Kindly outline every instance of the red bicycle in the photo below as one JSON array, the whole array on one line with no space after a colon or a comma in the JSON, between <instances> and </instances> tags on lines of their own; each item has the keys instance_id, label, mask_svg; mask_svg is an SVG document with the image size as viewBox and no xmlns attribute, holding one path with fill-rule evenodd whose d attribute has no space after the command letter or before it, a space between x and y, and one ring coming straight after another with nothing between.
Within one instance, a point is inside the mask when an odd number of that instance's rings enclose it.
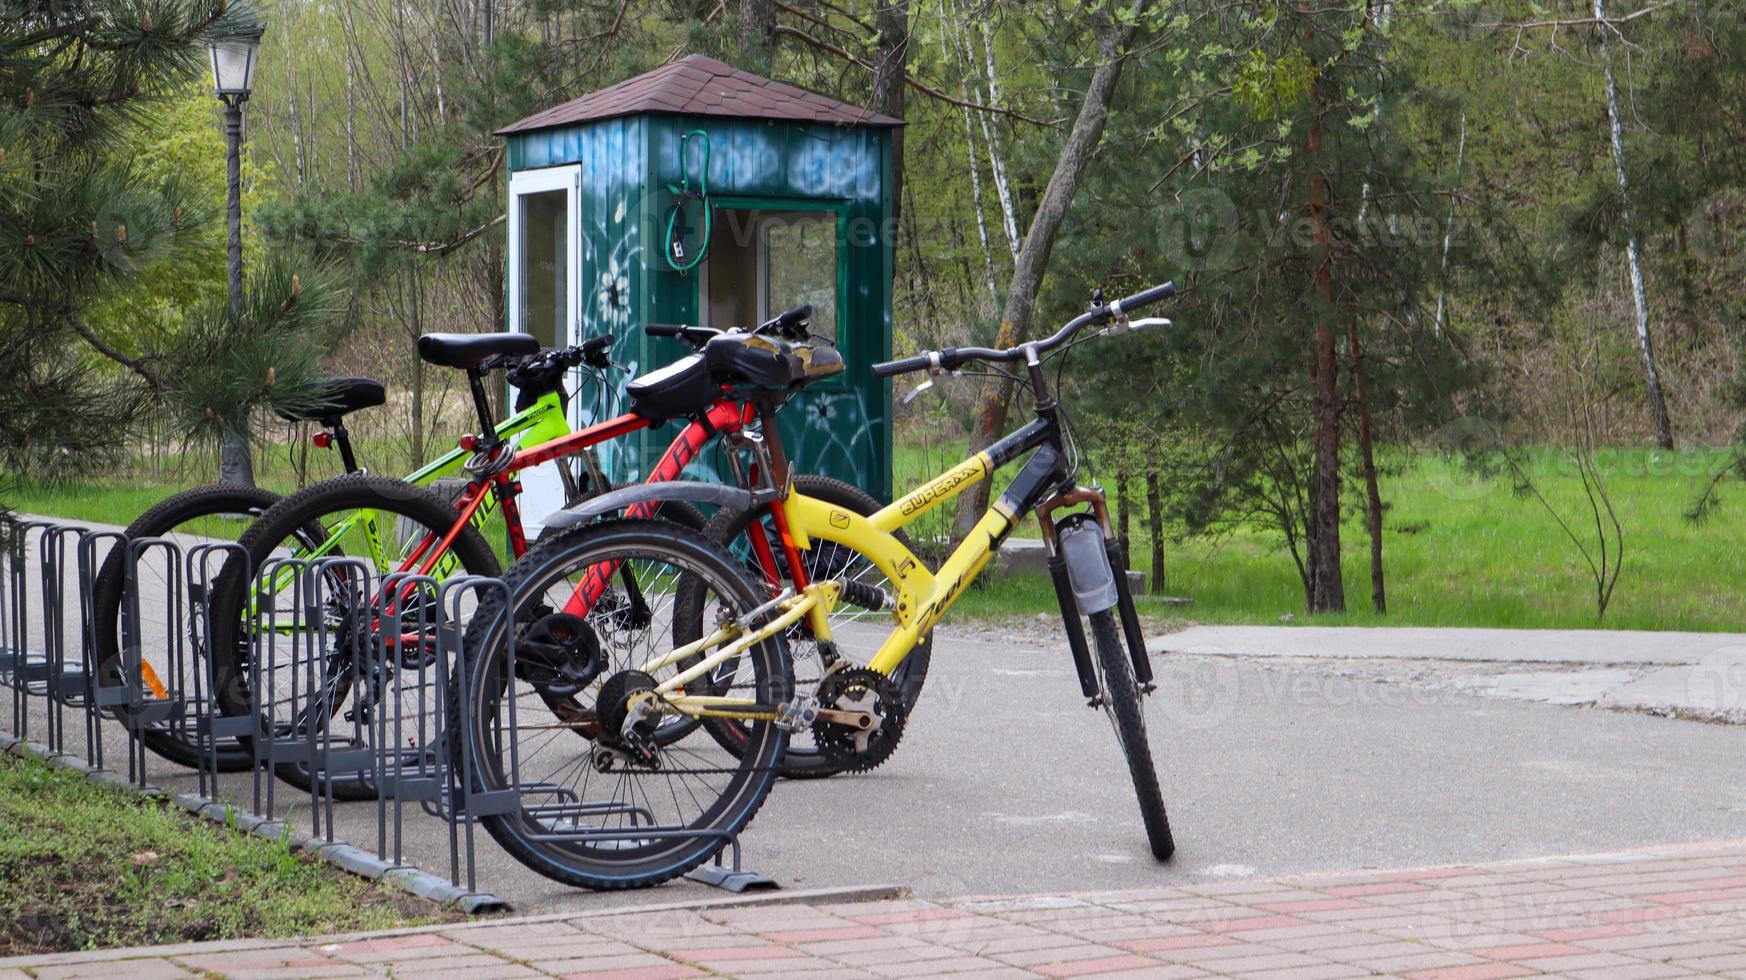
<instances>
[{"instance_id":1,"label":"red bicycle","mask_svg":"<svg viewBox=\"0 0 1746 980\"><path fill-rule=\"evenodd\" d=\"M358 629L335 609L315 618L292 607L299 600L284 570L275 582L254 574L280 559L358 558L383 579L396 573L443 579L462 572L496 578L502 565L481 529L495 512L502 515L509 554L517 559L529 550L519 503L521 473L551 461L580 458L582 477L560 468L571 506L546 522L551 529L604 516L656 517L699 528L704 506L724 512L748 511L769 500L772 490L675 480L720 436L733 461L746 452L753 457L744 483L787 467L771 460L760 430L774 424L774 403L736 396L733 372L759 366L712 363L701 351L626 384L632 410L532 447L519 448L493 418L485 383L492 370L506 368L511 383L524 391L545 391L599 351L600 341L561 350L543 350L527 334L425 335L418 344L421 357L433 364L465 371L480 430L461 439L469 482L452 503L412 483L365 474L345 475L298 491L266 510L239 541L248 556L229 559L216 581L211 603L214 689L223 716L250 714L249 633L267 637L286 650L330 649L314 686L285 676L262 677L263 702L274 705L273 731L281 738L323 729L336 713L367 721L378 709L380 683L359 684L361 652L347 646L371 631ZM518 635L524 674L559 720L585 735L592 718L584 694L610 641L583 620L607 602L611 623L646 624L661 613L633 568L616 568L586 589L525 614ZM594 448L635 432L681 419L684 425L641 484L610 489ZM766 548L755 559L772 582L801 577L821 560L781 534L781 554ZM759 326L752 335L805 335L811 308L802 306ZM718 330L650 327L651 334L677 337L701 349ZM220 757L221 768L247 769L254 757L245 738ZM375 790L354 778L332 780L336 797L371 798ZM369 609L392 612L416 605L416 596L371 596ZM304 789L312 783L304 764L279 765L279 776ZM839 492L845 485L810 477L793 478L809 492ZM842 504L870 514L881 505L849 487L855 498ZM664 738L680 739L697 725L687 718L662 732ZM401 645L414 650L430 642L429 636L403 636ZM309 630L327 631L325 646L310 645ZM344 595L344 583L335 582L329 594ZM289 653L272 662L297 663ZM806 765L800 752L795 775Z\"/></svg>"}]
</instances>

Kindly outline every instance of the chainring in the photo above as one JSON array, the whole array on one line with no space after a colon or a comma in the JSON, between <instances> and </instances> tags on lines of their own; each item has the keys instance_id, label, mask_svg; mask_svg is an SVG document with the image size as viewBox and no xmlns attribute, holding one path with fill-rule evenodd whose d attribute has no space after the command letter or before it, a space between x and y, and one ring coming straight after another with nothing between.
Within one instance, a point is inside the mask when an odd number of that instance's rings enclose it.
<instances>
[{"instance_id":1,"label":"chainring","mask_svg":"<svg viewBox=\"0 0 1746 980\"><path fill-rule=\"evenodd\" d=\"M875 715L875 726L869 730L859 730L820 718L812 726L813 737L821 753L835 770L845 772L867 772L876 768L893 754L901 739L907 716L900 690L888 676L866 667L854 667L827 674L818 685L816 696L821 708L845 711L864 711Z\"/></svg>"}]
</instances>

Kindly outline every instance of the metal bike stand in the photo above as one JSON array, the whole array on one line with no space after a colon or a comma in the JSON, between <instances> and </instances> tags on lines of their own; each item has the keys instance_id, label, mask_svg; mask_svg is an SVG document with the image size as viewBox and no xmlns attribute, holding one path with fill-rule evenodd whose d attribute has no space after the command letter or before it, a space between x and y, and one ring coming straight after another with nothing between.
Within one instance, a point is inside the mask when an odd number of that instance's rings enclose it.
<instances>
[{"instance_id":1,"label":"metal bike stand","mask_svg":"<svg viewBox=\"0 0 1746 980\"><path fill-rule=\"evenodd\" d=\"M125 541L125 584L121 614L120 684L107 683L109 671L105 668L95 693L98 708L127 708L118 719L129 734L127 780L140 789L146 789L148 753L142 733L159 716L174 725L183 708L179 666L182 662L186 611L182 605L186 592L180 546L166 537L139 537ZM170 679L176 689L167 691L168 701L147 700L142 667L145 646L139 590L139 569L153 550L160 552L168 586L163 603Z\"/></svg>"},{"instance_id":2,"label":"metal bike stand","mask_svg":"<svg viewBox=\"0 0 1746 980\"><path fill-rule=\"evenodd\" d=\"M30 699L45 693L52 666L50 650L33 656L30 628L32 611L29 584L29 537L32 531L38 531L38 548L46 547L46 537L56 524L46 521L25 521L12 524L14 537L11 543L9 576L11 588L12 640L6 667L12 678L13 704L13 734L25 741L30 741ZM53 639L53 625L45 623L43 627L45 642ZM47 607L48 596L38 595L39 611ZM45 584L39 567L39 586Z\"/></svg>"},{"instance_id":3,"label":"metal bike stand","mask_svg":"<svg viewBox=\"0 0 1746 980\"><path fill-rule=\"evenodd\" d=\"M234 561L238 562L245 582L252 582L252 559L247 549L236 542L200 542L186 555L186 579L189 590L190 635L193 639L195 661L192 672L195 688L193 697L187 700L194 710L194 733L201 750L197 772L199 796L216 800L220 791L220 746L254 735L259 728L254 715L226 716L221 705L211 642L212 596L218 575Z\"/></svg>"},{"instance_id":4,"label":"metal bike stand","mask_svg":"<svg viewBox=\"0 0 1746 980\"><path fill-rule=\"evenodd\" d=\"M83 703L85 710L88 765L99 771L105 767L102 727L103 714L98 705L98 690L101 684L101 666L96 659L98 646L96 639L98 629L113 631L119 628L119 622L96 623L93 588L102 565L127 543L125 535L117 531L86 530L80 535L77 547L78 557L80 624L83 653L81 660L84 673ZM99 563L99 545L108 541L108 549L103 554L104 561Z\"/></svg>"},{"instance_id":5,"label":"metal bike stand","mask_svg":"<svg viewBox=\"0 0 1746 980\"><path fill-rule=\"evenodd\" d=\"M712 861L686 873L685 878L713 887L736 893L779 890L780 886L776 881L757 872L744 870L741 865L741 846L738 836L734 835L715 855ZM724 855L731 850L732 856L731 865L724 863Z\"/></svg>"}]
</instances>

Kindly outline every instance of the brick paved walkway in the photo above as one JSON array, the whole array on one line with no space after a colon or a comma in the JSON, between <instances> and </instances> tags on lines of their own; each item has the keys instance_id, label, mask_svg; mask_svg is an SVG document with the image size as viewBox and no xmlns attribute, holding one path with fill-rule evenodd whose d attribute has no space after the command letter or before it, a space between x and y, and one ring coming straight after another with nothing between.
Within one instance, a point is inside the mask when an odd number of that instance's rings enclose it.
<instances>
[{"instance_id":1,"label":"brick paved walkway","mask_svg":"<svg viewBox=\"0 0 1746 980\"><path fill-rule=\"evenodd\" d=\"M453 926L346 940L257 941L0 960L0 978L122 976L137 980L171 976L290 977L382 975L483 978L550 975L648 980L708 976L927 976L958 971L974 977L1195 977L1213 975L1303 980L1381 975L1415 978L1491 978L1549 974L1578 977L1649 978L1694 975L1746 976L1746 841L1474 866L1208 883L1136 892L990 899L904 900L842 905L780 905L630 913Z\"/></svg>"}]
</instances>

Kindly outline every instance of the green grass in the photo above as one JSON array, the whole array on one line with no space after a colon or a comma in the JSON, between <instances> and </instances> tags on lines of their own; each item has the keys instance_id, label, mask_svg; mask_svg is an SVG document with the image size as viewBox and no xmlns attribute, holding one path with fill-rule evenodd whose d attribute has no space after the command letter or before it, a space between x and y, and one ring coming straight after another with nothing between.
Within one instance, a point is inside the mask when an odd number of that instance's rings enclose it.
<instances>
[{"instance_id":1,"label":"green grass","mask_svg":"<svg viewBox=\"0 0 1746 980\"><path fill-rule=\"evenodd\" d=\"M67 520L125 525L161 500L191 486L192 482L177 482L93 480L76 483L21 483L8 488L0 498L10 508L19 513L56 517ZM291 488L288 478L277 481L260 480L261 485L283 493ZM236 524L229 537L240 535L247 525Z\"/></svg>"},{"instance_id":2,"label":"green grass","mask_svg":"<svg viewBox=\"0 0 1746 980\"><path fill-rule=\"evenodd\" d=\"M1674 453L1620 448L1599 453L1598 462L1624 531L1624 567L1605 618L1596 616L1593 580L1575 547L1538 502L1514 495L1509 477L1477 478L1458 463L1430 455L1394 456L1381 486L1386 510L1384 548L1389 614L1370 612L1368 539L1358 514L1346 522L1342 535L1348 613L1307 618L1296 568L1275 534L1249 527L1219 538L1194 538L1166 543L1166 591L1194 601L1185 611L1153 605L1145 612L1211 623L1276 623L1286 616L1320 625L1387 625L1733 631L1746 628L1746 548L1746 495L1736 486L1725 491L1723 509L1704 524L1694 525L1683 514L1728 454L1710 449ZM1593 521L1568 455L1545 449L1527 454L1529 472L1542 492L1593 548ZM984 617L1035 613L1053 607L1052 591L1041 576L1003 576L962 599L959 614ZM1133 567L1146 569L1148 545L1135 540ZM1349 504L1356 504L1363 488L1350 483L1344 488Z\"/></svg>"},{"instance_id":3,"label":"green grass","mask_svg":"<svg viewBox=\"0 0 1746 980\"><path fill-rule=\"evenodd\" d=\"M1369 611L1368 538L1356 511L1342 530L1349 613L1314 618L1320 624L1736 630L1746 626L1746 551L1737 546L1746 523L1746 491L1728 486L1721 511L1707 523L1693 526L1683 515L1709 478L1729 458L1723 450L1607 449L1598 460L1625 531L1624 567L1608 613L1597 620L1592 582L1578 552L1539 503L1513 495L1508 476L1476 477L1455 460L1401 451L1386 454L1382 492L1387 504L1384 546L1390 613L1380 617ZM1147 614L1223 623L1272 623L1289 614L1306 623L1302 591L1293 563L1273 532L1247 526L1227 535L1166 541L1167 592L1194 600L1185 611L1151 603ZM113 479L75 485L21 486L5 497L19 511L121 523L181 486ZM986 618L1049 612L1055 607L1051 587L1038 576L994 575L961 600L953 615ZM1539 449L1525 453L1530 471L1550 502L1580 531L1593 529L1577 476L1565 453ZM961 458L961 440L898 447L893 467L898 488L913 487ZM917 540L945 532L952 514L949 506L939 508L910 530ZM1133 543L1135 568L1147 568L1149 545L1138 537ZM290 474L282 465L262 482L284 490ZM1348 507L1358 504L1362 487L1350 482L1344 489ZM1036 523L1028 520L1015 534L1035 537Z\"/></svg>"},{"instance_id":4,"label":"green grass","mask_svg":"<svg viewBox=\"0 0 1746 980\"><path fill-rule=\"evenodd\" d=\"M456 918L424 900L363 880L290 851L282 845L199 820L167 804L148 801L35 761L0 755L0 882L0 956L78 949L252 937L276 937L388 928Z\"/></svg>"}]
</instances>

